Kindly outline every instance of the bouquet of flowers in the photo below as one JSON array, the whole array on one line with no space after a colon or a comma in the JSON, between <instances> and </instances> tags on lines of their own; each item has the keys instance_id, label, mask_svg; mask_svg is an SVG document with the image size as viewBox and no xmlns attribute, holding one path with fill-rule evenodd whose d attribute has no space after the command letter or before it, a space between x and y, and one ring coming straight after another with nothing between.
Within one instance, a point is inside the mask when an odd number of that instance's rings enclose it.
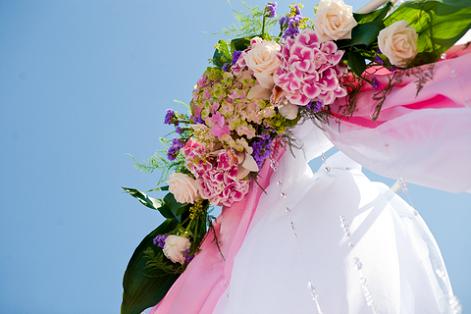
<instances>
[{"instance_id":1,"label":"bouquet of flowers","mask_svg":"<svg viewBox=\"0 0 471 314\"><path fill-rule=\"evenodd\" d=\"M164 123L175 127L174 137L163 141L167 148L164 153L153 157L145 168L161 170L164 184L150 191L168 193L162 198L154 198L136 189L124 188L127 193L136 198L144 205L160 213L166 220L145 238L134 252L125 274L122 313L139 313L144 309L159 302L200 249L200 245L206 234L212 231L212 208L217 207L228 207L244 199L261 169L274 163L274 154L288 145L295 145L290 130L299 123L309 119L321 123L333 116L331 106L345 107L348 114L356 110L355 96L365 85L378 90L378 105L371 119L377 119L388 90L378 88L381 83L374 79L374 71L379 68L388 70L400 77L413 67L434 62L468 30L471 24L471 7L464 1L414 0L395 7L390 1L371 13L357 14L341 0L321 0L315 9L315 17L311 19L301 14L302 5L291 5L287 14L277 17L277 3L268 3L263 9L253 9L251 16L239 16L242 26L235 30L237 37L231 40L218 40L210 65L197 82L186 114L167 109ZM432 71L421 76L418 92L421 84L425 84ZM387 83L393 87L397 80ZM278 24L278 31L271 31Z\"/></svg>"}]
</instances>

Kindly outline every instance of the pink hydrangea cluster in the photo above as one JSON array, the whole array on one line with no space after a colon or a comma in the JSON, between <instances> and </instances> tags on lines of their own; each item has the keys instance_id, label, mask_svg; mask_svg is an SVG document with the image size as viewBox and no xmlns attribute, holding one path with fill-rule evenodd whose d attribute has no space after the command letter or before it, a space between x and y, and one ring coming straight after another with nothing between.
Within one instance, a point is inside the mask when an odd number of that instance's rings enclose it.
<instances>
[{"instance_id":1,"label":"pink hydrangea cluster","mask_svg":"<svg viewBox=\"0 0 471 314\"><path fill-rule=\"evenodd\" d=\"M196 178L200 194L204 199L208 199L211 203L220 206L230 206L234 203L242 200L249 190L249 184L248 180L238 179L239 169L239 159L233 150L229 149L225 149L214 152L208 154L204 146L194 141L190 140L183 149L183 153L186 159L188 168Z\"/></svg>"},{"instance_id":2,"label":"pink hydrangea cluster","mask_svg":"<svg viewBox=\"0 0 471 314\"><path fill-rule=\"evenodd\" d=\"M301 106L306 106L312 101L320 102L324 105L331 105L336 99L347 95L347 91L340 83L339 78L343 73L343 67L339 65L344 52L338 49L335 43L331 41L320 42L315 32L309 29L306 29L293 38L287 38L283 44L279 56L281 64L274 76L275 84L281 88L287 100L293 104Z\"/></svg>"}]
</instances>

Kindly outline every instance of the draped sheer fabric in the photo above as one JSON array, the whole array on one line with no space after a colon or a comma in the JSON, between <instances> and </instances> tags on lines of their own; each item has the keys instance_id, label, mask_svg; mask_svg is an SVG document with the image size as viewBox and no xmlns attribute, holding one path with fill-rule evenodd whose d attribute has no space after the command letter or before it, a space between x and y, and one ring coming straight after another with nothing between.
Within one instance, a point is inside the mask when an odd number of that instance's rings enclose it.
<instances>
[{"instance_id":1,"label":"draped sheer fabric","mask_svg":"<svg viewBox=\"0 0 471 314\"><path fill-rule=\"evenodd\" d=\"M371 121L371 115L377 102L373 98L377 91L365 88L359 95L357 100L359 108L352 117L340 117L338 121L332 120L324 126L326 133L338 149L368 169L385 176L393 178L402 178L406 181L451 192L471 192L471 167L469 163L471 156L471 47L458 46L447 53L447 60L441 61L433 67L433 79L425 84L421 91L417 94L417 81L422 73L405 78L401 84L392 89L385 101L380 115L377 121ZM386 72L377 74L376 78L381 82L386 82L392 75ZM340 112L342 103L340 101L333 109ZM423 71L429 71L430 66L422 66Z\"/></svg>"},{"instance_id":2,"label":"draped sheer fabric","mask_svg":"<svg viewBox=\"0 0 471 314\"><path fill-rule=\"evenodd\" d=\"M219 314L232 313L403 313L459 313L459 306L454 296L439 249L432 235L416 210L409 205L384 184L370 181L361 171L361 166L342 153L338 153L328 159L317 172L313 173L307 163L313 157L317 156L330 146L320 129L309 123L297 128L297 134L310 135L300 138L305 149L284 156L266 194L262 196L256 213L244 242L234 261L231 281L214 312Z\"/></svg>"}]
</instances>

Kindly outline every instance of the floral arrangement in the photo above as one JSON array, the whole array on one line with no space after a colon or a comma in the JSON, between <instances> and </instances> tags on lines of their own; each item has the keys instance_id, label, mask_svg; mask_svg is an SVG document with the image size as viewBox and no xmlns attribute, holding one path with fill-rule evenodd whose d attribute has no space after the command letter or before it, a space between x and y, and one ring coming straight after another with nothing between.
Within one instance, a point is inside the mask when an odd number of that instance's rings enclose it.
<instances>
[{"instance_id":1,"label":"floral arrangement","mask_svg":"<svg viewBox=\"0 0 471 314\"><path fill-rule=\"evenodd\" d=\"M159 212L166 220L145 238L134 252L125 274L122 313L139 313L146 308L159 302L200 249L200 245L206 234L212 230L212 210L216 207L229 207L245 198L262 167L273 164L274 154L287 145L293 145L290 129L309 118L323 122L331 116L331 105L344 102L351 114L356 109L355 95L365 84L377 88L379 83L374 78L374 69L380 67L399 74L412 67L434 62L468 30L471 24L471 8L463 1L415 0L396 6L389 2L370 13L356 14L341 0L321 0L316 7L313 19L301 15L302 5L291 5L287 14L277 17L277 3L271 2L261 9L253 9L251 16L240 16L241 26L236 30L238 37L229 41L218 40L210 65L197 82L186 114L167 110L164 123L175 127L174 138L162 141L168 146L164 153L153 157L148 164L139 167L149 170L162 170L164 183L150 192L168 192L163 198L154 198L136 189L124 188L127 193L136 198L144 205ZM377 119L385 93L379 99L378 110L372 113L372 119ZM277 32L271 32L275 25L280 26Z\"/></svg>"}]
</instances>

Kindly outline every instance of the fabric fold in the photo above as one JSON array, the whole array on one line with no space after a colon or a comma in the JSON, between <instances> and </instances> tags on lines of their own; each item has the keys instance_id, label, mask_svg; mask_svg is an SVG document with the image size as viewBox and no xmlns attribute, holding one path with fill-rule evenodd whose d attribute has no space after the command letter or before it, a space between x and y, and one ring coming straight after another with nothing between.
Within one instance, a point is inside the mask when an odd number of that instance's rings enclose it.
<instances>
[{"instance_id":1,"label":"fabric fold","mask_svg":"<svg viewBox=\"0 0 471 314\"><path fill-rule=\"evenodd\" d=\"M416 68L414 73L404 78L399 85L392 87L385 100L379 117L375 122L370 119L378 100L374 99L381 88L376 90L370 87L364 88L357 98L357 111L351 116L345 116L342 112L343 101L339 101L333 109L337 119L332 119L323 127L330 140L342 151L351 158L366 168L381 175L393 178L401 178L409 182L451 192L471 192L471 167L469 163L471 156L471 90L471 46L458 46L447 52L447 59L434 64ZM387 82L393 75L388 72L378 73L373 76L380 82ZM420 82L428 75L433 75L428 82ZM418 83L422 88L418 92Z\"/></svg>"},{"instance_id":2,"label":"fabric fold","mask_svg":"<svg viewBox=\"0 0 471 314\"><path fill-rule=\"evenodd\" d=\"M237 203L232 206L223 209L215 224L214 229L209 231L201 246L201 250L195 257L184 272L174 284L162 301L151 310L150 314L191 314L195 313L204 314L212 313L221 296L225 291L230 281L234 259L241 246L258 205L261 195L269 185L274 170L270 162L266 162L263 167L256 181L251 183L250 190L243 201ZM272 160L277 164L285 150L280 148Z\"/></svg>"}]
</instances>

